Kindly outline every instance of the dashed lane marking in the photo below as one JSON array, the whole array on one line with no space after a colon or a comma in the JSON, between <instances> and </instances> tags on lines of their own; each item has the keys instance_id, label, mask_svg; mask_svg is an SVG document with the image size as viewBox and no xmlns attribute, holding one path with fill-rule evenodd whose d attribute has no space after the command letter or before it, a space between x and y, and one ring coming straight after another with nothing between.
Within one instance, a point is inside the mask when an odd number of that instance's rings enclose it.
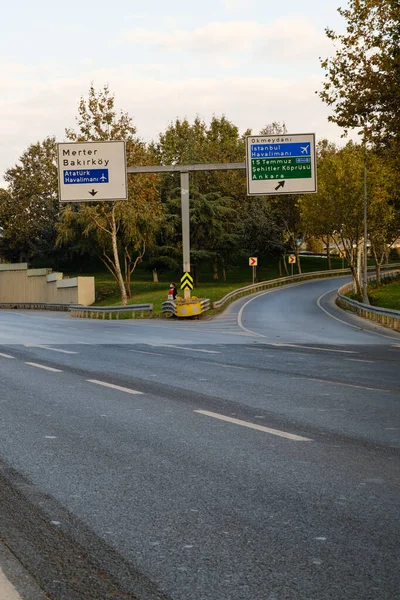
<instances>
[{"instance_id":1,"label":"dashed lane marking","mask_svg":"<svg viewBox=\"0 0 400 600\"><path fill-rule=\"evenodd\" d=\"M204 353L213 354L221 354L221 352L201 349L189 347L167 344L147 344L154 347L163 347L172 348L189 351Z\"/></svg>"},{"instance_id":2,"label":"dashed lane marking","mask_svg":"<svg viewBox=\"0 0 400 600\"><path fill-rule=\"evenodd\" d=\"M51 372L55 372L60 373L58 372L63 372L62 370L46 366L41 364L30 362L28 362L24 363L30 366L43 369Z\"/></svg>"},{"instance_id":3,"label":"dashed lane marking","mask_svg":"<svg viewBox=\"0 0 400 600\"><path fill-rule=\"evenodd\" d=\"M295 441L313 441L312 439L286 432L259 425L253 423L230 417L216 413L202 410L194 410L195 413L213 418L233 424L239 425L245 427L277 436Z\"/></svg>"},{"instance_id":4,"label":"dashed lane marking","mask_svg":"<svg viewBox=\"0 0 400 600\"><path fill-rule=\"evenodd\" d=\"M87 381L94 384L113 389L126 393L134 395L140 395L144 393L142 392L128 388L123 387L113 384L97 380L88 379Z\"/></svg>"},{"instance_id":5,"label":"dashed lane marking","mask_svg":"<svg viewBox=\"0 0 400 600\"><path fill-rule=\"evenodd\" d=\"M160 353L152 352L137 350L128 350L131 352L138 353L155 356L167 356L164 354Z\"/></svg>"},{"instance_id":6,"label":"dashed lane marking","mask_svg":"<svg viewBox=\"0 0 400 600\"><path fill-rule=\"evenodd\" d=\"M78 352L74 351L59 349L47 346L48 345L46 345L25 344L24 346L28 348L38 348L52 351L65 354L72 355L78 354Z\"/></svg>"},{"instance_id":7,"label":"dashed lane marking","mask_svg":"<svg viewBox=\"0 0 400 600\"><path fill-rule=\"evenodd\" d=\"M376 361L361 359L356 359L350 358L345 360L355 362L367 363L371 363L374 364L375 362Z\"/></svg>"},{"instance_id":8,"label":"dashed lane marking","mask_svg":"<svg viewBox=\"0 0 400 600\"><path fill-rule=\"evenodd\" d=\"M0 357L6 358L9 359L15 359L15 357L4 353L0 353Z\"/></svg>"},{"instance_id":9,"label":"dashed lane marking","mask_svg":"<svg viewBox=\"0 0 400 600\"><path fill-rule=\"evenodd\" d=\"M271 342L267 342L264 344L279 347L288 347L305 349L321 351L328 352L342 353L349 354L358 354L358 352L354 351L334 349L330 348L324 348L305 345L286 343L277 342L275 343Z\"/></svg>"},{"instance_id":10,"label":"dashed lane marking","mask_svg":"<svg viewBox=\"0 0 400 600\"><path fill-rule=\"evenodd\" d=\"M390 393L397 390L392 390L381 388L370 387L361 385L351 384L337 381L333 381L324 379L312 378L305 377L301 379L307 379L305 380L326 384L337 385L354 388L367 390L369 391L386 392Z\"/></svg>"}]
</instances>

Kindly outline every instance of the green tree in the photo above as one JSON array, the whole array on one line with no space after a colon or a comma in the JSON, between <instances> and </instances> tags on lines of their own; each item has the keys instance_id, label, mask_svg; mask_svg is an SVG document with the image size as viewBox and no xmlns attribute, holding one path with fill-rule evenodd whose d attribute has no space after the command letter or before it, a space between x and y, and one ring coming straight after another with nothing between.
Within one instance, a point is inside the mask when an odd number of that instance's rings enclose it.
<instances>
[{"instance_id":1,"label":"green tree","mask_svg":"<svg viewBox=\"0 0 400 600\"><path fill-rule=\"evenodd\" d=\"M335 197L329 193L327 186L332 165L332 159L338 150L335 145L325 139L318 142L317 146L318 194L309 194L302 196L300 201L301 217L303 228L309 235L321 239L326 245L328 266L329 270L331 267L331 248L333 241L333 235L337 225L335 213Z\"/></svg>"},{"instance_id":2,"label":"green tree","mask_svg":"<svg viewBox=\"0 0 400 600\"><path fill-rule=\"evenodd\" d=\"M334 56L321 61L321 66L326 72L320 98L334 111L329 119L345 129L361 128L366 141L370 141L377 147L386 147L391 144L398 150L400 146L400 8L399 0L350 0L348 8L339 8L338 12L346 21L346 33L339 34L328 28L325 34L335 43L336 51Z\"/></svg>"},{"instance_id":3,"label":"green tree","mask_svg":"<svg viewBox=\"0 0 400 600\"><path fill-rule=\"evenodd\" d=\"M0 195L0 222L3 232L2 244L4 256L10 260L30 261L34 258L47 253L54 248L56 237L56 228L59 212L57 185L57 162L55 137L50 137L41 142L33 143L22 153L18 164L6 171L4 178L8 185L7 190Z\"/></svg>"},{"instance_id":4,"label":"green tree","mask_svg":"<svg viewBox=\"0 0 400 600\"><path fill-rule=\"evenodd\" d=\"M118 284L123 305L127 305L127 298L131 296L131 276L138 263L142 260L147 248L153 243L163 215L156 188L157 180L156 176L149 174L130 177L128 184L129 201L92 202L76 205L69 205L65 208L59 228L59 241L75 239L77 234L81 233L90 238L99 256ZM127 159L129 165L154 163L154 157L143 142L135 136L136 130L129 115L122 112L118 115L115 108L115 98L107 85L97 93L92 84L87 99L82 98L78 107L77 131L66 129L67 139L74 142L116 140L125 140L127 147Z\"/></svg>"}]
</instances>

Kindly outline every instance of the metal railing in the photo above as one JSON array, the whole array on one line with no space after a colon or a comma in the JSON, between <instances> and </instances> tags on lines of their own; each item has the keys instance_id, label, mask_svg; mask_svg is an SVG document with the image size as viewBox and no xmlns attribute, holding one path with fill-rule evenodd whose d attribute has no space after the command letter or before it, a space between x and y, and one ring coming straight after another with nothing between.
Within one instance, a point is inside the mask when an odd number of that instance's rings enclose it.
<instances>
[{"instance_id":1,"label":"metal railing","mask_svg":"<svg viewBox=\"0 0 400 600\"><path fill-rule=\"evenodd\" d=\"M153 304L131 304L133 305L121 306L106 306L102 307L73 305L69 306L69 310L72 317L85 318L100 318L105 319L107 315L109 320L113 320L113 315L119 320L119 314L132 313L132 318L135 318L135 312L141 312L141 317L143 318L145 312L148 312L151 318L153 314Z\"/></svg>"},{"instance_id":2,"label":"metal railing","mask_svg":"<svg viewBox=\"0 0 400 600\"><path fill-rule=\"evenodd\" d=\"M342 275L346 275L350 273L350 269L339 269L337 270L330 270L318 272L312 272L304 274L300 274L287 277L283 277L249 285L231 292L226 295L220 300L213 302L213 308L218 310L228 303L241 297L271 288L287 285L292 283L310 280L318 278L335 277Z\"/></svg>"},{"instance_id":3,"label":"metal railing","mask_svg":"<svg viewBox=\"0 0 400 600\"><path fill-rule=\"evenodd\" d=\"M364 304L345 295L353 289L353 281L341 287L338 292L336 301L339 307L354 311L360 316L379 323L384 326L388 327L395 330L400 330L400 311L368 305ZM397 278L400 274L400 270L396 270L388 273L381 273L381 279L386 280ZM368 280L372 281L376 280L376 274L368 278Z\"/></svg>"},{"instance_id":4,"label":"metal railing","mask_svg":"<svg viewBox=\"0 0 400 600\"><path fill-rule=\"evenodd\" d=\"M28 309L44 310L59 311L68 311L70 306L69 304L53 304L49 303L29 302L0 302L0 309L17 309L21 310Z\"/></svg>"}]
</instances>

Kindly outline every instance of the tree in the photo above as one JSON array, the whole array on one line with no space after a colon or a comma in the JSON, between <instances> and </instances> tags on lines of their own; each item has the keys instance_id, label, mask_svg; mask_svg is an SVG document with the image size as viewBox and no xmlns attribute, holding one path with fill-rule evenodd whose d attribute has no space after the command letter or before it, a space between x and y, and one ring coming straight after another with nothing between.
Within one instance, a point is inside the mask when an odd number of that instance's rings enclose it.
<instances>
[{"instance_id":1,"label":"tree","mask_svg":"<svg viewBox=\"0 0 400 600\"><path fill-rule=\"evenodd\" d=\"M396 203L397 187L395 162L390 160L388 156L384 157L373 152L369 152L367 158L368 227L368 237L371 248L371 254L375 264L377 285L381 283L381 265L387 257L389 249L399 236L400 230L400 210Z\"/></svg>"},{"instance_id":2,"label":"tree","mask_svg":"<svg viewBox=\"0 0 400 600\"><path fill-rule=\"evenodd\" d=\"M328 192L328 185L330 170L332 167L332 159L338 150L336 146L325 139L318 142L317 147L318 189L318 194L309 194L302 196L300 201L301 213L301 218L304 230L306 230L310 236L314 236L321 239L326 245L328 268L331 269L331 244L333 240L333 233L337 225L335 214L335 196Z\"/></svg>"},{"instance_id":3,"label":"tree","mask_svg":"<svg viewBox=\"0 0 400 600\"><path fill-rule=\"evenodd\" d=\"M28 261L54 248L56 236L56 226L59 214L57 183L57 161L55 137L49 137L42 142L38 142L29 146L22 154L17 165L7 170L4 177L9 188L0 195L0 222L3 232L2 246L4 256L8 259L13 260Z\"/></svg>"},{"instance_id":4,"label":"tree","mask_svg":"<svg viewBox=\"0 0 400 600\"><path fill-rule=\"evenodd\" d=\"M334 112L328 119L346 129L361 128L366 141L370 141L378 148L390 146L399 149L400 145L400 6L399 0L350 0L348 9L339 8L338 12L347 22L345 34L338 34L328 27L325 34L335 43L336 51L334 57L321 60L321 66L326 72L322 90L319 95L323 102L332 107Z\"/></svg>"},{"instance_id":5,"label":"tree","mask_svg":"<svg viewBox=\"0 0 400 600\"><path fill-rule=\"evenodd\" d=\"M162 219L162 209L157 196L156 175L138 175L129 179L128 185L129 201L97 202L66 206L59 229L59 241L76 237L76 232L81 232L92 240L103 263L113 276L119 287L122 305L126 305L131 293L131 276L138 263L142 260L147 248L153 243L156 232ZM87 141L125 140L127 147L127 164L151 164L154 159L144 143L135 136L136 130L128 114L121 112L118 116L115 107L115 98L106 85L97 93L91 84L88 99L81 98L77 120L78 130L66 129L67 140L76 142Z\"/></svg>"}]
</instances>

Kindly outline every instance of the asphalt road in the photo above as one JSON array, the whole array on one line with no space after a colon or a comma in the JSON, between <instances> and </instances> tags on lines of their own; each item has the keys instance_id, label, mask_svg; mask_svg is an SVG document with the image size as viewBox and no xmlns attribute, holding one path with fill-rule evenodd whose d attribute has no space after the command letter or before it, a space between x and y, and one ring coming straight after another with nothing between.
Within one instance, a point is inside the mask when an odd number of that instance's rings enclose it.
<instances>
[{"instance_id":1,"label":"asphalt road","mask_svg":"<svg viewBox=\"0 0 400 600\"><path fill-rule=\"evenodd\" d=\"M343 281L328 279L287 287L241 299L217 319L201 321L147 320L119 321L76 320L59 313L0 311L0 537L50 599L292 600L393 600L400 597L399 530L400 482L400 335L339 310L334 303L334 292Z\"/></svg>"}]
</instances>

